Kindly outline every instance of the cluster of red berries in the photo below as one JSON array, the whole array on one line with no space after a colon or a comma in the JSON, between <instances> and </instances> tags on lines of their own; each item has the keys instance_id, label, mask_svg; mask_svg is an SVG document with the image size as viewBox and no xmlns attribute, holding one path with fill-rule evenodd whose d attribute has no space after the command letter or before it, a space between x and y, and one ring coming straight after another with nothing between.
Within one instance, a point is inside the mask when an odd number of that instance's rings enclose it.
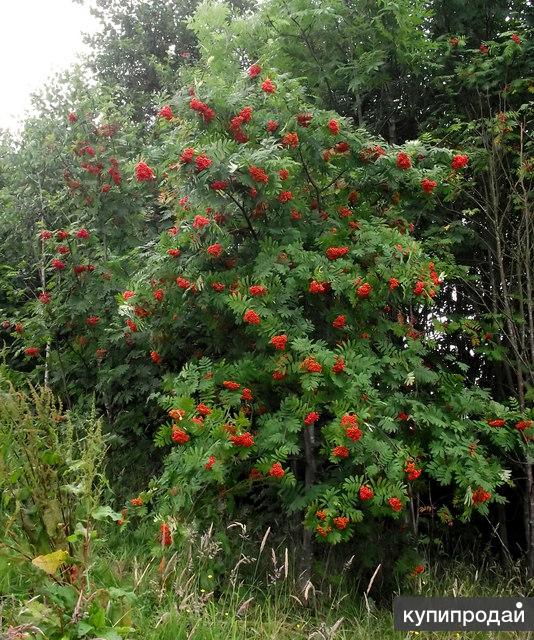
<instances>
[{"instance_id":1,"label":"cluster of red berries","mask_svg":"<svg viewBox=\"0 0 534 640\"><path fill-rule=\"evenodd\" d=\"M229 438L233 445L237 447L249 448L255 445L254 438L250 432L246 432L240 435L233 435Z\"/></svg>"},{"instance_id":2,"label":"cluster of red berries","mask_svg":"<svg viewBox=\"0 0 534 640\"><path fill-rule=\"evenodd\" d=\"M409 481L413 481L420 477L422 470L419 468L417 468L415 462L412 460L408 460L404 469L405 473L407 473Z\"/></svg>"},{"instance_id":3,"label":"cluster of red berries","mask_svg":"<svg viewBox=\"0 0 534 640\"><path fill-rule=\"evenodd\" d=\"M215 116L215 111L206 104L200 100L193 96L190 101L189 105L192 110L197 112L202 115L203 119L207 123L211 122Z\"/></svg>"},{"instance_id":4,"label":"cluster of red berries","mask_svg":"<svg viewBox=\"0 0 534 640\"><path fill-rule=\"evenodd\" d=\"M341 247L331 247L326 250L326 255L329 260L336 260L348 254L349 248L345 246Z\"/></svg>"}]
</instances>

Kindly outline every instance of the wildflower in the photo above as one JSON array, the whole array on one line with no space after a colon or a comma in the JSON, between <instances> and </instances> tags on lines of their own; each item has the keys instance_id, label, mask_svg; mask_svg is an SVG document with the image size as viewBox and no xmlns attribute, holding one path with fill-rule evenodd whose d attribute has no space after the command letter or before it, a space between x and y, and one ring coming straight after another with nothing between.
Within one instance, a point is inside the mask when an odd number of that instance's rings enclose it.
<instances>
[{"instance_id":1,"label":"wildflower","mask_svg":"<svg viewBox=\"0 0 534 640\"><path fill-rule=\"evenodd\" d=\"M164 298L164 291L161 289L157 289L153 292L153 296L156 301L161 302Z\"/></svg>"},{"instance_id":2,"label":"wildflower","mask_svg":"<svg viewBox=\"0 0 534 640\"><path fill-rule=\"evenodd\" d=\"M371 500L374 496L374 491L369 487L365 485L362 485L359 490L359 496L360 500L365 501Z\"/></svg>"},{"instance_id":3,"label":"wildflower","mask_svg":"<svg viewBox=\"0 0 534 640\"><path fill-rule=\"evenodd\" d=\"M69 122L72 123L73 123L77 122L78 118L77 114L73 112L69 112L67 117Z\"/></svg>"},{"instance_id":4,"label":"wildflower","mask_svg":"<svg viewBox=\"0 0 534 640\"><path fill-rule=\"evenodd\" d=\"M155 173L153 169L148 166L145 162L141 161L136 165L135 170L135 177L138 182L150 181L155 179Z\"/></svg>"},{"instance_id":5,"label":"wildflower","mask_svg":"<svg viewBox=\"0 0 534 640\"><path fill-rule=\"evenodd\" d=\"M288 202L292 200L293 196L291 191L282 191L278 196L278 198L279 202L283 204Z\"/></svg>"},{"instance_id":6,"label":"wildflower","mask_svg":"<svg viewBox=\"0 0 534 640\"><path fill-rule=\"evenodd\" d=\"M457 37L451 37L449 40L449 44L453 47L457 47L459 44L459 38Z\"/></svg>"},{"instance_id":7,"label":"wildflower","mask_svg":"<svg viewBox=\"0 0 534 640\"><path fill-rule=\"evenodd\" d=\"M403 412L400 412L398 415L398 420L403 421L408 421L410 417L407 413Z\"/></svg>"},{"instance_id":8,"label":"wildflower","mask_svg":"<svg viewBox=\"0 0 534 640\"><path fill-rule=\"evenodd\" d=\"M93 316L89 316L86 320L86 324L89 326L95 326L99 323L100 319L100 317L95 315L91 315Z\"/></svg>"},{"instance_id":9,"label":"wildflower","mask_svg":"<svg viewBox=\"0 0 534 640\"><path fill-rule=\"evenodd\" d=\"M141 507L143 504L143 499L140 497L135 497L137 498L132 498L130 501L131 506L137 507Z\"/></svg>"},{"instance_id":10,"label":"wildflower","mask_svg":"<svg viewBox=\"0 0 534 640\"><path fill-rule=\"evenodd\" d=\"M150 354L151 359L155 364L159 365L161 362L161 358L160 354L156 351L151 351Z\"/></svg>"},{"instance_id":11,"label":"wildflower","mask_svg":"<svg viewBox=\"0 0 534 640\"><path fill-rule=\"evenodd\" d=\"M182 420L185 415L185 411L181 409L170 409L168 413L169 417L174 420Z\"/></svg>"},{"instance_id":12,"label":"wildflower","mask_svg":"<svg viewBox=\"0 0 534 640\"><path fill-rule=\"evenodd\" d=\"M226 288L224 284L219 282L212 282L211 285L212 289L217 292L221 292L225 290L225 288Z\"/></svg>"},{"instance_id":13,"label":"wildflower","mask_svg":"<svg viewBox=\"0 0 534 640\"><path fill-rule=\"evenodd\" d=\"M50 295L46 292L43 292L39 294L38 299L42 304L49 304L51 300L51 299Z\"/></svg>"},{"instance_id":14,"label":"wildflower","mask_svg":"<svg viewBox=\"0 0 534 640\"><path fill-rule=\"evenodd\" d=\"M234 391L240 388L240 384L234 381L225 381L224 380L223 385L226 389Z\"/></svg>"},{"instance_id":15,"label":"wildflower","mask_svg":"<svg viewBox=\"0 0 534 640\"><path fill-rule=\"evenodd\" d=\"M279 122L271 119L272 120L268 120L266 127L266 130L271 133L272 133L276 132L279 127Z\"/></svg>"},{"instance_id":16,"label":"wildflower","mask_svg":"<svg viewBox=\"0 0 534 640\"><path fill-rule=\"evenodd\" d=\"M500 428L504 426L505 426L506 421L503 419L492 419L487 421L487 424L491 427Z\"/></svg>"},{"instance_id":17,"label":"wildflower","mask_svg":"<svg viewBox=\"0 0 534 640\"><path fill-rule=\"evenodd\" d=\"M417 564L412 571L412 575L414 575L414 576L422 574L425 570L425 566L422 564Z\"/></svg>"},{"instance_id":18,"label":"wildflower","mask_svg":"<svg viewBox=\"0 0 534 640\"><path fill-rule=\"evenodd\" d=\"M215 456L211 455L210 455L208 459L208 461L204 466L207 471L212 470L214 463L215 465L216 460Z\"/></svg>"},{"instance_id":19,"label":"wildflower","mask_svg":"<svg viewBox=\"0 0 534 640\"><path fill-rule=\"evenodd\" d=\"M285 350L288 338L287 335L283 334L281 335L273 336L270 341L270 345L271 344L278 350Z\"/></svg>"},{"instance_id":20,"label":"wildflower","mask_svg":"<svg viewBox=\"0 0 534 640\"><path fill-rule=\"evenodd\" d=\"M52 232L51 232L47 230L42 230L39 235L40 239L42 240L46 240L51 239L53 235Z\"/></svg>"},{"instance_id":21,"label":"wildflower","mask_svg":"<svg viewBox=\"0 0 534 640\"><path fill-rule=\"evenodd\" d=\"M40 349L37 347L28 347L24 349L24 351L25 355L29 357L38 357L40 353Z\"/></svg>"},{"instance_id":22,"label":"wildflower","mask_svg":"<svg viewBox=\"0 0 534 640\"><path fill-rule=\"evenodd\" d=\"M289 171L286 169L280 169L278 173L281 180L285 180L288 179L289 175Z\"/></svg>"},{"instance_id":23,"label":"wildflower","mask_svg":"<svg viewBox=\"0 0 534 640\"><path fill-rule=\"evenodd\" d=\"M82 228L78 230L75 235L77 239L88 239L90 236L90 234L88 230L84 228Z\"/></svg>"},{"instance_id":24,"label":"wildflower","mask_svg":"<svg viewBox=\"0 0 534 640\"><path fill-rule=\"evenodd\" d=\"M520 36L514 33L513 35L512 33L511 39L515 44L519 45L521 44L521 40Z\"/></svg>"},{"instance_id":25,"label":"wildflower","mask_svg":"<svg viewBox=\"0 0 534 640\"><path fill-rule=\"evenodd\" d=\"M280 381L284 379L285 378L285 374L284 372L279 370L275 370L272 375L272 378L277 381Z\"/></svg>"},{"instance_id":26,"label":"wildflower","mask_svg":"<svg viewBox=\"0 0 534 640\"><path fill-rule=\"evenodd\" d=\"M176 258L180 256L181 252L181 250L177 248L172 248L167 250L167 254L171 257Z\"/></svg>"},{"instance_id":27,"label":"wildflower","mask_svg":"<svg viewBox=\"0 0 534 640\"><path fill-rule=\"evenodd\" d=\"M130 330L134 333L138 331L138 327L136 323L130 319L128 319L127 318L126 323Z\"/></svg>"},{"instance_id":28,"label":"wildflower","mask_svg":"<svg viewBox=\"0 0 534 640\"><path fill-rule=\"evenodd\" d=\"M531 420L520 420L522 421L518 421L515 425L515 428L519 431L524 431L528 429L533 425L533 421Z\"/></svg>"},{"instance_id":29,"label":"wildflower","mask_svg":"<svg viewBox=\"0 0 534 640\"><path fill-rule=\"evenodd\" d=\"M274 462L269 471L269 474L271 477L280 478L284 477L285 473L285 472L280 462Z\"/></svg>"},{"instance_id":30,"label":"wildflower","mask_svg":"<svg viewBox=\"0 0 534 640\"><path fill-rule=\"evenodd\" d=\"M320 510L316 512L316 516L319 520L324 521L326 520L327 516L326 512L324 510Z\"/></svg>"},{"instance_id":31,"label":"wildflower","mask_svg":"<svg viewBox=\"0 0 534 640\"><path fill-rule=\"evenodd\" d=\"M489 52L489 47L486 45L485 44L481 44L479 47L480 52L484 55L487 55Z\"/></svg>"},{"instance_id":32,"label":"wildflower","mask_svg":"<svg viewBox=\"0 0 534 640\"><path fill-rule=\"evenodd\" d=\"M58 253L62 255L68 255L70 252L70 250L68 246L64 245L59 245L56 250L57 250Z\"/></svg>"},{"instance_id":33,"label":"wildflower","mask_svg":"<svg viewBox=\"0 0 534 640\"><path fill-rule=\"evenodd\" d=\"M259 325L261 321L261 319L259 315L254 311L250 309L248 310L247 310L243 316L243 319L246 323L255 325Z\"/></svg>"},{"instance_id":34,"label":"wildflower","mask_svg":"<svg viewBox=\"0 0 534 640\"><path fill-rule=\"evenodd\" d=\"M400 282L395 278L391 278L388 280L389 290L394 291L400 284Z\"/></svg>"},{"instance_id":35,"label":"wildflower","mask_svg":"<svg viewBox=\"0 0 534 640\"><path fill-rule=\"evenodd\" d=\"M134 296L135 296L135 292L131 290L127 290L123 292L122 296L124 301L127 301Z\"/></svg>"}]
</instances>

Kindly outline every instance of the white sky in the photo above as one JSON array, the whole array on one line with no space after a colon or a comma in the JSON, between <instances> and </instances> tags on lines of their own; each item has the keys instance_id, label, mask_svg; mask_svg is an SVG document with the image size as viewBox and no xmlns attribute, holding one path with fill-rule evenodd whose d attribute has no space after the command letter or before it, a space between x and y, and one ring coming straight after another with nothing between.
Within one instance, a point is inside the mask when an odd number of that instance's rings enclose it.
<instances>
[{"instance_id":1,"label":"white sky","mask_svg":"<svg viewBox=\"0 0 534 640\"><path fill-rule=\"evenodd\" d=\"M30 94L41 86L51 74L67 67L76 60L76 54L85 49L80 36L82 32L94 31L96 26L94 18L90 16L88 8L73 4L71 0L0 0L0 127L16 129L16 125L30 105Z\"/></svg>"}]
</instances>

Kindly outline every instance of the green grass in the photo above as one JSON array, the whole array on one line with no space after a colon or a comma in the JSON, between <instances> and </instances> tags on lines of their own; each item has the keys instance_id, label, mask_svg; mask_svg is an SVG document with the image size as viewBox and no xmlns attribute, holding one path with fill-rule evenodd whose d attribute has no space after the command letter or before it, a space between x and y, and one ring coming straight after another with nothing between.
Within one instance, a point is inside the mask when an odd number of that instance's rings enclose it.
<instances>
[{"instance_id":1,"label":"green grass","mask_svg":"<svg viewBox=\"0 0 534 640\"><path fill-rule=\"evenodd\" d=\"M175 553L167 550L165 563L161 565L156 549L150 549L148 533L140 529L138 538L128 535L104 540L94 549L91 570L91 587L96 598L105 603L108 624L115 628L132 627L134 631L122 637L131 640L456 640L462 638L488 640L534 640L534 633L481 632L459 633L394 632L391 605L393 597L399 593L428 596L532 596L534 584L526 580L523 566L519 564L504 567L490 554L427 563L427 570L421 576L404 578L404 582L389 582L389 591L386 596L379 571L373 584L361 581L357 558L350 567L338 568L328 560L328 571L317 571L306 602L297 586L295 564L297 555L284 551L293 548L289 540L277 541L273 550L268 539L262 546L246 536L236 534L237 544L231 555L248 560L229 565L229 553L218 546L215 534L192 534ZM8 561L0 555L0 625L3 632L10 626L29 621L20 614L30 597L45 601L32 579L38 576L37 569ZM43 638L38 634L29 638Z\"/></svg>"}]
</instances>

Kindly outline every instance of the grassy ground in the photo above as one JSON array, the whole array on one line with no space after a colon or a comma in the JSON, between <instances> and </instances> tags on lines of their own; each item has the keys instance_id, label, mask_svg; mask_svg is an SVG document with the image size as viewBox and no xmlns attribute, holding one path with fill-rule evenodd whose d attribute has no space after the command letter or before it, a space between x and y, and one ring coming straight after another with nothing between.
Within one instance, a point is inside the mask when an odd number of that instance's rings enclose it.
<instances>
[{"instance_id":1,"label":"grassy ground","mask_svg":"<svg viewBox=\"0 0 534 640\"><path fill-rule=\"evenodd\" d=\"M121 545L108 541L95 551L91 574L92 598L104 603L112 629L132 627L132 632L120 635L69 635L64 638L154 640L418 640L434 639L534 640L534 633L442 632L394 632L391 608L392 597L400 593L428 596L532 596L534 588L524 577L524 568L519 563L506 568L494 557L484 556L429 563L424 573L392 588L390 595L384 599L378 577L373 584L357 582L356 562L340 575L334 569L320 579L318 572L306 603L297 587L291 559L283 547L270 548L268 541L252 555L247 556L245 544L237 555L240 559L231 570L223 562L225 555L212 536L204 534L173 554L169 553L163 562L132 540L123 540ZM31 582L37 574L27 574L21 565L7 564L0 555L0 630L0 640L18 640L48 637L38 633L26 636L9 635L7 627L28 622L23 613L29 601L45 601Z\"/></svg>"},{"instance_id":2,"label":"grassy ground","mask_svg":"<svg viewBox=\"0 0 534 640\"><path fill-rule=\"evenodd\" d=\"M231 575L221 593L204 588L207 576L191 575L177 566L169 571L165 594L138 610L137 637L149 640L373 640L427 639L454 640L461 638L492 640L500 639L519 640L534 639L534 633L481 632L459 633L394 632L390 602L375 603L372 584L368 597L364 596L369 584L360 586L347 575L334 586L325 579L315 586L315 596L310 591L308 604L303 603L290 571L276 571L274 559L270 578L248 568L247 576ZM447 562L429 569L421 576L412 579L408 588L412 594L451 596L532 596L532 586L525 582L520 564L504 569L495 559L488 564L480 557L476 567L465 560ZM161 584L161 576L145 577L139 586L140 600L146 602L147 593L154 595L157 583ZM279 567L284 565L278 557ZM398 592L405 592L401 585Z\"/></svg>"}]
</instances>

